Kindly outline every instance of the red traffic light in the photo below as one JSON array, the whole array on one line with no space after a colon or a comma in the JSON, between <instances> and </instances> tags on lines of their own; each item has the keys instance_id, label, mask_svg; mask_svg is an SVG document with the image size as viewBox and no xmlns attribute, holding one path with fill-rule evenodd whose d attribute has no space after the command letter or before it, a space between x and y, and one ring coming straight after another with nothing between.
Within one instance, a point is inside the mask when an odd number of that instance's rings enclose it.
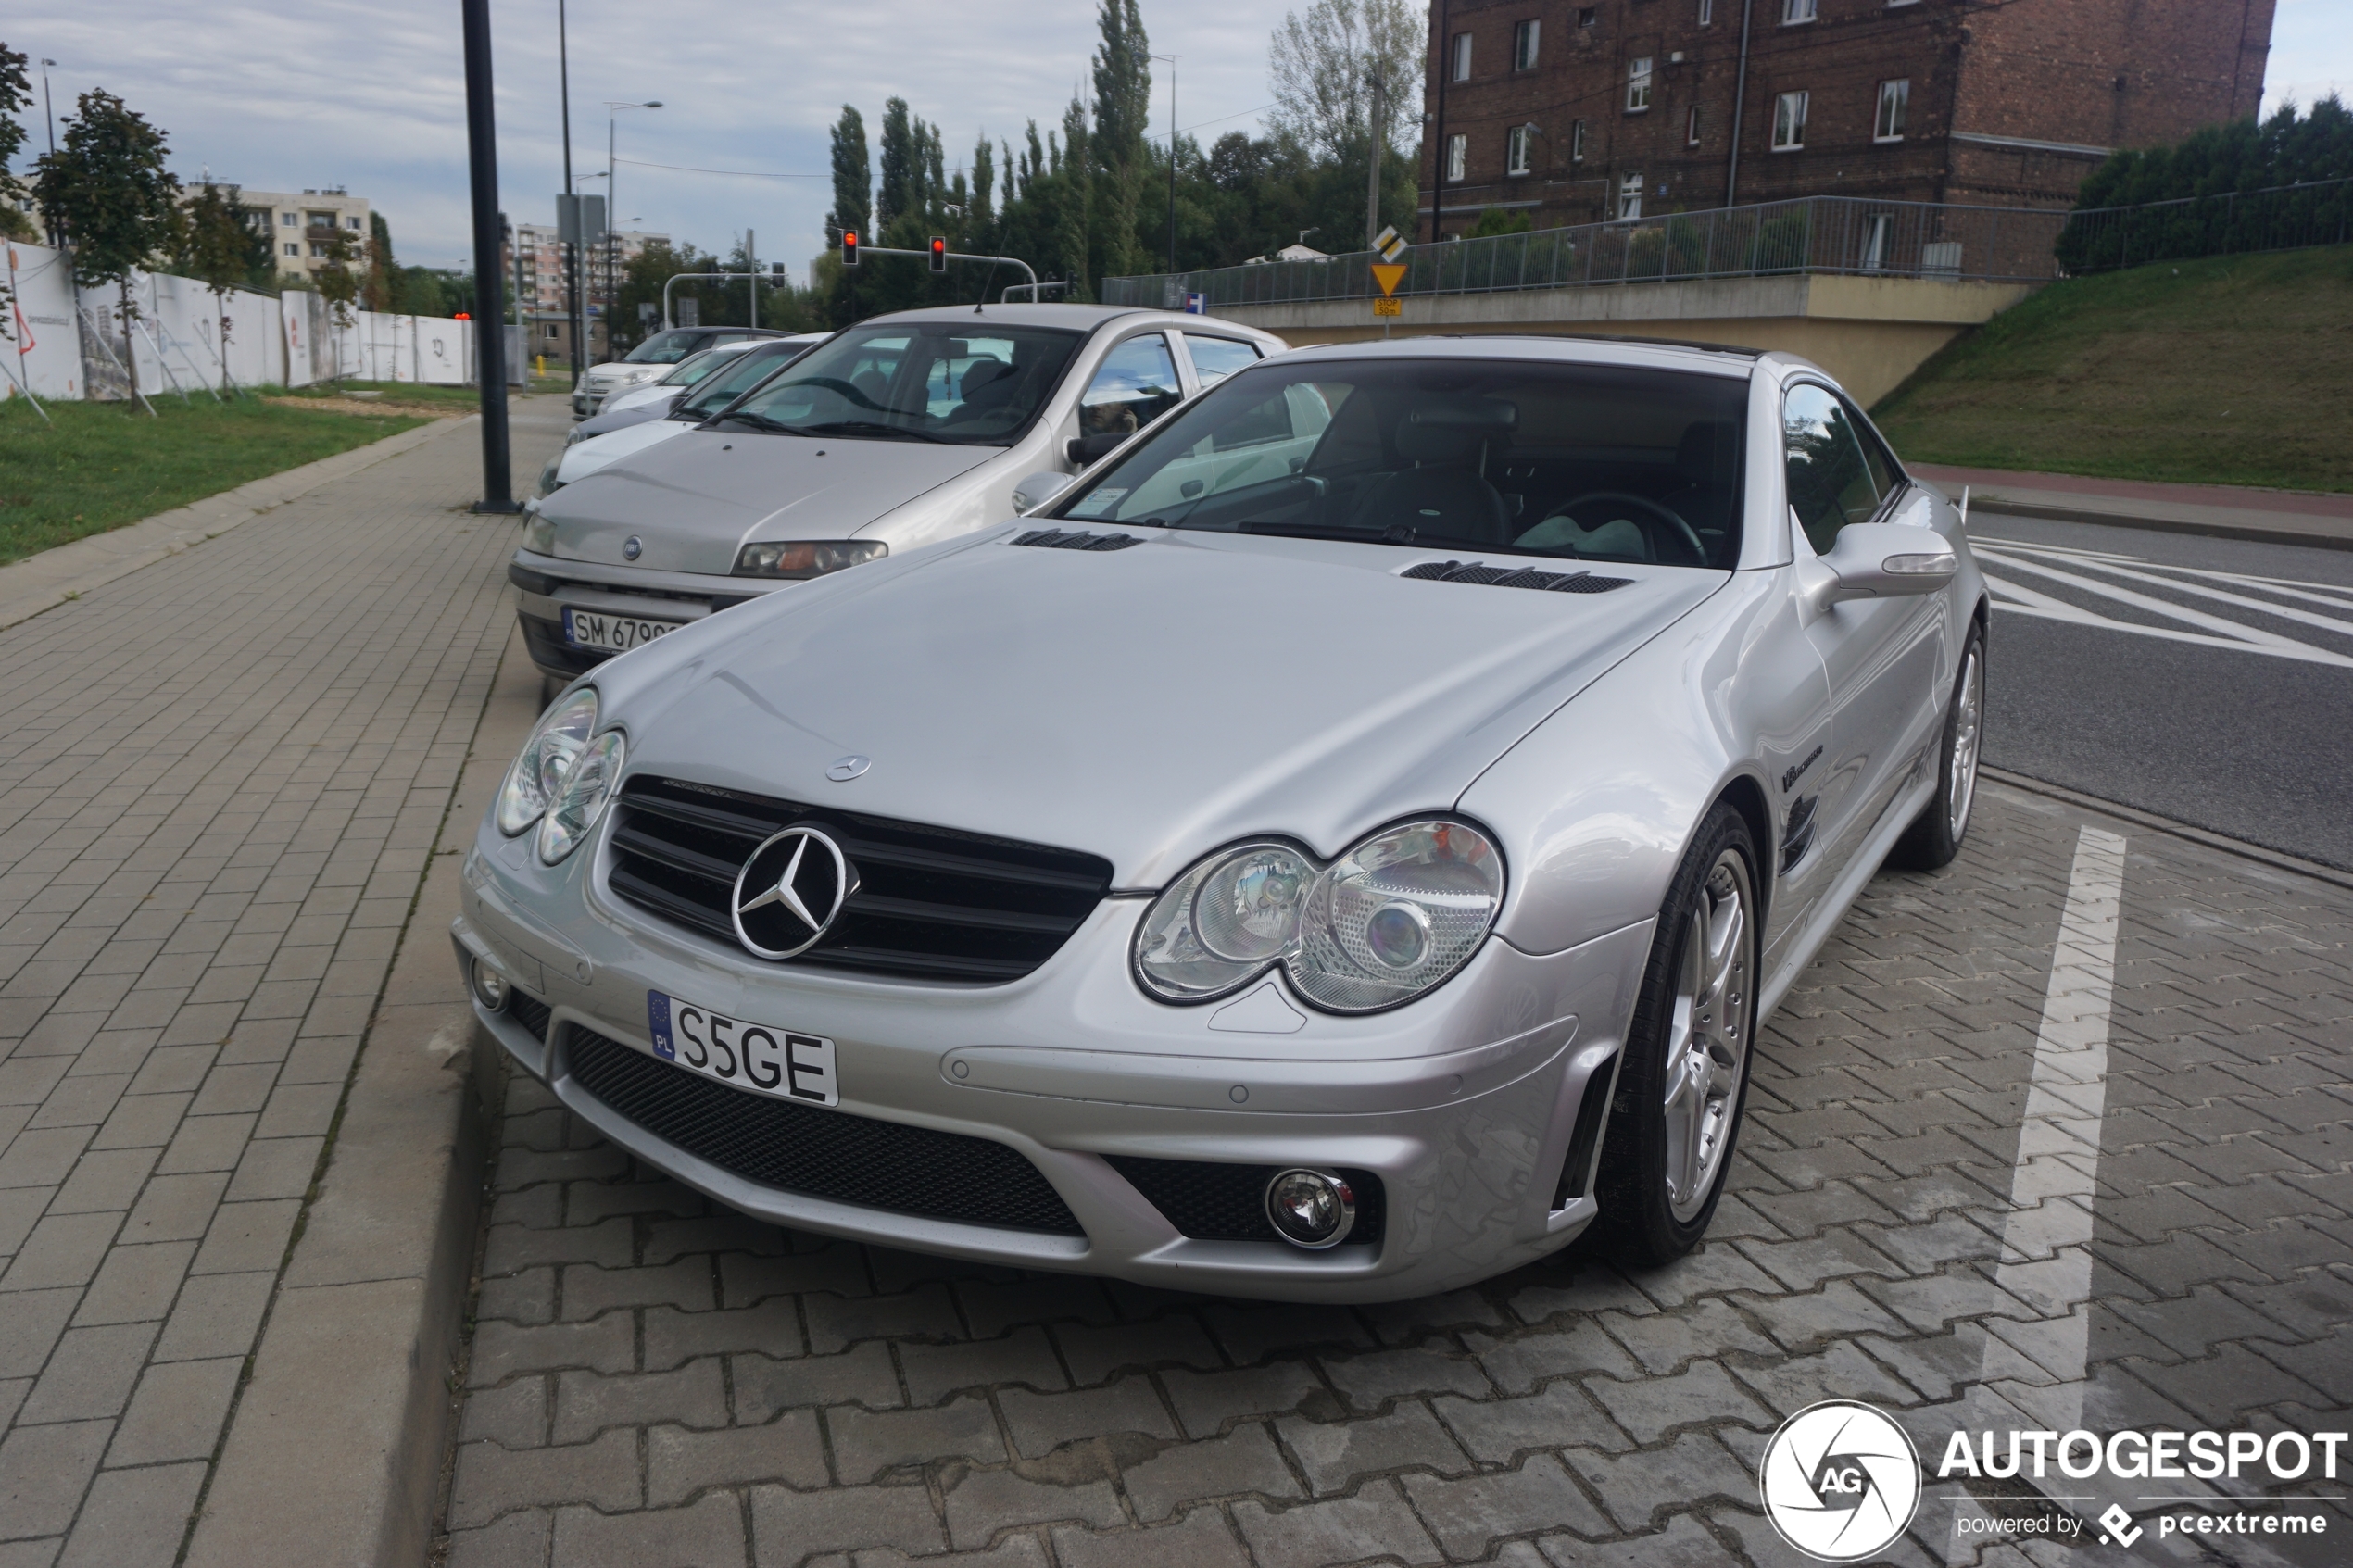
<instances>
[{"instance_id":1,"label":"red traffic light","mask_svg":"<svg viewBox=\"0 0 2353 1568\"><path fill-rule=\"evenodd\" d=\"M934 236L929 240L929 260L930 270L935 272L946 272L948 260L947 241L945 237Z\"/></svg>"},{"instance_id":2,"label":"red traffic light","mask_svg":"<svg viewBox=\"0 0 2353 1568\"><path fill-rule=\"evenodd\" d=\"M858 254L859 237L856 232L845 230L842 235L842 257L844 266L858 266L859 258Z\"/></svg>"}]
</instances>

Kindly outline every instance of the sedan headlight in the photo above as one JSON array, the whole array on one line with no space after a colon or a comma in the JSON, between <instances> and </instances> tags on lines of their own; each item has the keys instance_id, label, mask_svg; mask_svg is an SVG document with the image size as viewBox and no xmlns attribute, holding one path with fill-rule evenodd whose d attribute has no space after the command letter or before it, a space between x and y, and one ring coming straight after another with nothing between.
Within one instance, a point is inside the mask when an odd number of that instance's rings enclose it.
<instances>
[{"instance_id":1,"label":"sedan headlight","mask_svg":"<svg viewBox=\"0 0 2353 1568\"><path fill-rule=\"evenodd\" d=\"M625 757L625 742L618 730L595 734L598 710L598 693L591 686L571 696L542 719L507 774L497 802L496 821L500 832L514 837L538 825L537 848L542 862L553 866L567 857L593 830L616 789Z\"/></svg>"},{"instance_id":2,"label":"sedan headlight","mask_svg":"<svg viewBox=\"0 0 2353 1568\"><path fill-rule=\"evenodd\" d=\"M1477 951L1502 904L1504 871L1501 854L1486 835L1463 822L1441 819L1413 822L1380 831L1325 867L1280 841L1253 841L1220 851L1195 866L1155 900L1138 930L1135 972L1149 993L1172 1002L1202 1001L1233 993L1279 965L1301 997L1327 1011L1368 1012L1409 1001L1452 976Z\"/></svg>"},{"instance_id":3,"label":"sedan headlight","mask_svg":"<svg viewBox=\"0 0 2353 1568\"><path fill-rule=\"evenodd\" d=\"M551 555L555 546L556 528L555 522L542 512L526 508L531 513L523 532L522 547L535 554Z\"/></svg>"},{"instance_id":4,"label":"sedan headlight","mask_svg":"<svg viewBox=\"0 0 2353 1568\"><path fill-rule=\"evenodd\" d=\"M795 579L813 578L887 556L887 544L878 540L828 540L806 542L753 543L742 546L734 568L734 575Z\"/></svg>"}]
</instances>

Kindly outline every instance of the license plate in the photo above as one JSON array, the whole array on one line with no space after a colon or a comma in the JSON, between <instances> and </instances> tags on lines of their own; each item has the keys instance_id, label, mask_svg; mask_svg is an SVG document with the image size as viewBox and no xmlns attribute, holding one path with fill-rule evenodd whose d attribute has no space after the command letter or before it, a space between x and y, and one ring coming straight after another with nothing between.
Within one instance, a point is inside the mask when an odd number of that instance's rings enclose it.
<instances>
[{"instance_id":1,"label":"license plate","mask_svg":"<svg viewBox=\"0 0 2353 1568\"><path fill-rule=\"evenodd\" d=\"M566 640L573 646L617 652L624 652L650 642L677 629L681 623L567 608L563 612Z\"/></svg>"},{"instance_id":2,"label":"license plate","mask_svg":"<svg viewBox=\"0 0 2353 1568\"><path fill-rule=\"evenodd\" d=\"M698 1073L737 1087L829 1107L838 1104L834 1043L829 1039L772 1026L740 1022L658 992L648 992L649 1030L655 1055Z\"/></svg>"}]
</instances>

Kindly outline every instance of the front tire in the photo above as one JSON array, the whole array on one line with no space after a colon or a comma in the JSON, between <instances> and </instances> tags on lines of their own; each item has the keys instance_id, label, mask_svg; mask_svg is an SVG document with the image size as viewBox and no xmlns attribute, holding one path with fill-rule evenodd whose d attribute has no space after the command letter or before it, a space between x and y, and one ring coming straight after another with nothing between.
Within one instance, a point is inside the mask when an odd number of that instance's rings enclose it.
<instances>
[{"instance_id":1,"label":"front tire","mask_svg":"<svg viewBox=\"0 0 2353 1568\"><path fill-rule=\"evenodd\" d=\"M1612 1106L1598 1182L1603 1233L1618 1257L1640 1266L1666 1264L1692 1250L1706 1231L1729 1171L1748 1082L1753 1046L1760 932L1755 845L1745 821L1728 804L1718 803L1705 820L1663 905Z\"/></svg>"},{"instance_id":2,"label":"front tire","mask_svg":"<svg viewBox=\"0 0 2353 1568\"><path fill-rule=\"evenodd\" d=\"M1984 718L1984 641L1982 629L1973 624L1964 646L1939 750L1939 787L1934 798L1892 848L1887 861L1901 870L1935 871L1954 860L1966 835L1973 806Z\"/></svg>"}]
</instances>

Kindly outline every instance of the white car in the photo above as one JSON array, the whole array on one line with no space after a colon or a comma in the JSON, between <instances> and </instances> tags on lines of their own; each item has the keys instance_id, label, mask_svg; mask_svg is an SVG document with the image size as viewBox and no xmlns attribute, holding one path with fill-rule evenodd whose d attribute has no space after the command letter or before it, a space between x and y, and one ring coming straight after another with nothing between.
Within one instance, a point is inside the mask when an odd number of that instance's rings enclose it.
<instances>
[{"instance_id":1,"label":"white car","mask_svg":"<svg viewBox=\"0 0 2353 1568\"><path fill-rule=\"evenodd\" d=\"M604 400L615 392L660 381L673 367L695 353L723 342L786 335L774 330L733 327L671 328L655 333L621 358L589 368L576 381L571 398L575 420L585 420L600 412Z\"/></svg>"},{"instance_id":2,"label":"white car","mask_svg":"<svg viewBox=\"0 0 2353 1568\"><path fill-rule=\"evenodd\" d=\"M827 335L820 333L739 342L706 351L708 356L724 356L719 369L687 388L648 388L645 393L673 393L662 407L635 419L626 417L634 410L610 409L574 428L561 449L544 466L535 502L605 466L690 431L793 361Z\"/></svg>"}]
</instances>

